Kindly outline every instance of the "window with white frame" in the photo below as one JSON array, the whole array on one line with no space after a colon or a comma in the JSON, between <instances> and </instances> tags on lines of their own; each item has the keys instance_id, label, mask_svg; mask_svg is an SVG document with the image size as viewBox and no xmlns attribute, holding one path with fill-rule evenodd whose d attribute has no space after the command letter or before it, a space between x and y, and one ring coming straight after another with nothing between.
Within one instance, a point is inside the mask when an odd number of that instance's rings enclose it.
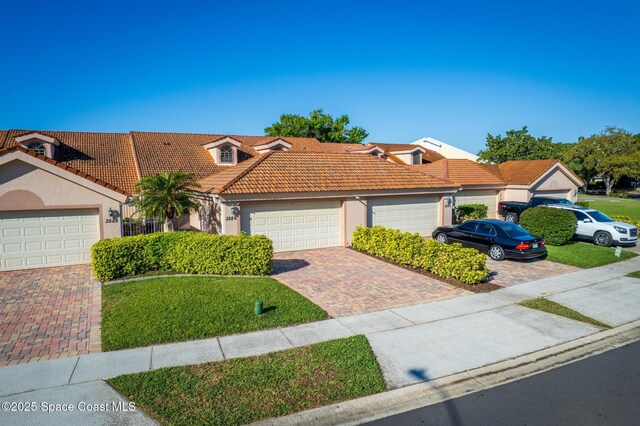
<instances>
[{"instance_id":1,"label":"window with white frame","mask_svg":"<svg viewBox=\"0 0 640 426\"><path fill-rule=\"evenodd\" d=\"M233 149L232 147L227 145L220 148L220 162L223 163L233 163Z\"/></svg>"},{"instance_id":2,"label":"window with white frame","mask_svg":"<svg viewBox=\"0 0 640 426\"><path fill-rule=\"evenodd\" d=\"M31 142L27 147L28 150L41 155L46 155L46 149L44 144L39 142Z\"/></svg>"}]
</instances>

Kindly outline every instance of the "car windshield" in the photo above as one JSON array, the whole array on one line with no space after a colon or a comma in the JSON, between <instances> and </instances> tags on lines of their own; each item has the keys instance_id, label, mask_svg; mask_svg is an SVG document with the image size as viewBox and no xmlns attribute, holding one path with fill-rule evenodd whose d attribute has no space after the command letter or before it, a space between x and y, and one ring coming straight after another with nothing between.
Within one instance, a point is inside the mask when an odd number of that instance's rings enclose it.
<instances>
[{"instance_id":1,"label":"car windshield","mask_svg":"<svg viewBox=\"0 0 640 426\"><path fill-rule=\"evenodd\" d=\"M518 225L511 223L505 222L498 225L509 237L522 237L530 235L525 229Z\"/></svg>"},{"instance_id":2,"label":"car windshield","mask_svg":"<svg viewBox=\"0 0 640 426\"><path fill-rule=\"evenodd\" d=\"M593 211L588 213L595 221L600 222L613 222L613 219L609 218L608 216L604 214L599 211Z\"/></svg>"}]
</instances>

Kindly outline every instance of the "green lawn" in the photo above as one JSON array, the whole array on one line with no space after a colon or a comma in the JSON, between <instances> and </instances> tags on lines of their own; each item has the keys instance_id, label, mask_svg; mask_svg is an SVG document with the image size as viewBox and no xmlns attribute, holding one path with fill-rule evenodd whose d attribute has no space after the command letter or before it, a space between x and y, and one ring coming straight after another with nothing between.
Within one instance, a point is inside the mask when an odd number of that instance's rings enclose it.
<instances>
[{"instance_id":1,"label":"green lawn","mask_svg":"<svg viewBox=\"0 0 640 426\"><path fill-rule=\"evenodd\" d=\"M149 372L118 377L108 381L115 389L163 424L188 425L196 424L221 425L238 425L335 403L385 391L384 380L372 351L365 336L355 336L261 356L234 359L194 366L165 368Z\"/></svg>"},{"instance_id":2,"label":"green lawn","mask_svg":"<svg viewBox=\"0 0 640 426\"><path fill-rule=\"evenodd\" d=\"M589 207L600 211L610 216L613 215L625 215L636 220L640 220L640 199L615 199L613 200L606 197L596 197L584 195L579 198L582 200L594 200L589 202Z\"/></svg>"},{"instance_id":3,"label":"green lawn","mask_svg":"<svg viewBox=\"0 0 640 426\"><path fill-rule=\"evenodd\" d=\"M191 340L326 319L327 313L296 292L271 278L207 277L166 277L119 283L103 286L102 295L102 344L105 351L162 343ZM255 299L263 299L265 311L260 317L254 314Z\"/></svg>"},{"instance_id":4,"label":"green lawn","mask_svg":"<svg viewBox=\"0 0 640 426\"><path fill-rule=\"evenodd\" d=\"M590 243L576 242L572 242L563 246L547 246L547 252L548 254L546 259L552 261L582 268L590 268L604 265L631 258L637 256L635 253L623 250L620 257L615 256L615 248L611 247L601 247Z\"/></svg>"},{"instance_id":5,"label":"green lawn","mask_svg":"<svg viewBox=\"0 0 640 426\"><path fill-rule=\"evenodd\" d=\"M565 317L597 326L605 328L611 328L611 326L584 315L563 305L557 303L544 298L539 298L535 299L531 299L520 302L519 305L530 308Z\"/></svg>"},{"instance_id":6,"label":"green lawn","mask_svg":"<svg viewBox=\"0 0 640 426\"><path fill-rule=\"evenodd\" d=\"M635 278L640 278L640 271L636 271L634 272L633 272L627 275L627 276Z\"/></svg>"}]
</instances>

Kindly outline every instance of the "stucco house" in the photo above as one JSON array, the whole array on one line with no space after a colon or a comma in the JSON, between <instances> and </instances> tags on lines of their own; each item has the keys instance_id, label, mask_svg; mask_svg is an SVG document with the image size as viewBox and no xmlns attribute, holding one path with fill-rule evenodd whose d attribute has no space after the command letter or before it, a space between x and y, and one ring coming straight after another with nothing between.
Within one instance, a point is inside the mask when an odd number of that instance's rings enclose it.
<instances>
[{"instance_id":1,"label":"stucco house","mask_svg":"<svg viewBox=\"0 0 640 426\"><path fill-rule=\"evenodd\" d=\"M127 217L127 203L141 177L165 171L185 170L194 174L200 185L202 208L198 212L180 219L180 228L234 235L243 232L270 236L277 251L350 245L354 227L380 225L429 236L435 227L452 223L452 201L456 196L485 197L484 191L493 191L493 199L486 199L492 205L499 195L526 198L528 192L560 188L568 194L572 189L556 173L566 175L564 166L554 166L529 183L516 179L518 175L506 169L476 176L480 180L471 184L458 178L453 162L442 168L443 159L423 147L411 144L376 144L355 145L324 143L312 138L280 138L257 136L141 132L107 133L8 130L0 132L0 270L53 266L89 262L90 246L99 239L123 235L123 216ZM462 162L459 169L468 169Z\"/></svg>"},{"instance_id":2,"label":"stucco house","mask_svg":"<svg viewBox=\"0 0 640 426\"><path fill-rule=\"evenodd\" d=\"M466 204L484 204L488 206L488 218L496 218L497 212L497 204L501 201L519 201L526 202L535 195L565 198L574 202L577 201L577 194L578 188L584 185L583 181L558 160L540 160L510 161L497 165L484 164L464 159L443 159L432 163L416 166L423 172L455 183L460 185L460 190L454 194L454 206Z\"/></svg>"}]
</instances>

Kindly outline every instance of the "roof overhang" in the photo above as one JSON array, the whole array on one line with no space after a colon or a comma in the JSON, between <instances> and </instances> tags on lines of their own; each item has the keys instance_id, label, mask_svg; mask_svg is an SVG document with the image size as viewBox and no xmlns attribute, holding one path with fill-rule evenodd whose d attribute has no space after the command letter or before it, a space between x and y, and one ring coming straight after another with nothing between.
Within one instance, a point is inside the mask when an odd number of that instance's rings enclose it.
<instances>
[{"instance_id":1,"label":"roof overhang","mask_svg":"<svg viewBox=\"0 0 640 426\"><path fill-rule=\"evenodd\" d=\"M420 151L421 153L425 153L426 149L420 145L416 145L415 148L410 149L406 150L389 150L390 153L397 155L407 154L411 154L415 152L416 151Z\"/></svg>"},{"instance_id":2,"label":"roof overhang","mask_svg":"<svg viewBox=\"0 0 640 426\"><path fill-rule=\"evenodd\" d=\"M234 146L239 147L241 146L241 142L230 137L222 137L222 138L209 142L202 146L206 149L210 149L218 147L222 145L229 144L233 145Z\"/></svg>"},{"instance_id":3,"label":"roof overhang","mask_svg":"<svg viewBox=\"0 0 640 426\"><path fill-rule=\"evenodd\" d=\"M95 192L117 201L124 202L128 199L128 195L114 186L89 175L69 167L50 159L44 159L45 157L25 152L22 147L21 149L13 148L0 154L0 167L14 161L21 161L40 169L89 189Z\"/></svg>"},{"instance_id":4,"label":"roof overhang","mask_svg":"<svg viewBox=\"0 0 640 426\"><path fill-rule=\"evenodd\" d=\"M284 193L267 193L245 194L219 194L221 200L226 202L257 201L299 200L326 199L345 199L360 197L381 197L411 195L441 195L446 196L451 195L458 191L459 187L444 187L440 188L408 189L377 190L359 191L308 192Z\"/></svg>"},{"instance_id":5,"label":"roof overhang","mask_svg":"<svg viewBox=\"0 0 640 426\"><path fill-rule=\"evenodd\" d=\"M21 144L31 140L36 139L55 145L53 146L57 146L61 143L58 139L51 137L35 132L32 133L26 134L22 136L15 138L15 141Z\"/></svg>"},{"instance_id":6,"label":"roof overhang","mask_svg":"<svg viewBox=\"0 0 640 426\"><path fill-rule=\"evenodd\" d=\"M291 148L292 144L282 139L277 139L262 145L254 146L253 149L259 152L271 150L272 148L277 146L281 146L287 149L287 150Z\"/></svg>"},{"instance_id":7,"label":"roof overhang","mask_svg":"<svg viewBox=\"0 0 640 426\"><path fill-rule=\"evenodd\" d=\"M384 154L384 150L381 148L377 146L372 146L374 147L366 148L367 149L349 150L348 153L369 154L376 153L380 154Z\"/></svg>"},{"instance_id":8,"label":"roof overhang","mask_svg":"<svg viewBox=\"0 0 640 426\"><path fill-rule=\"evenodd\" d=\"M570 180L579 187L583 186L584 182L580 179L563 164L559 161L558 161L548 169L544 172L534 181L528 186L533 188L546 178L549 174L554 172L558 170L562 172Z\"/></svg>"}]
</instances>

